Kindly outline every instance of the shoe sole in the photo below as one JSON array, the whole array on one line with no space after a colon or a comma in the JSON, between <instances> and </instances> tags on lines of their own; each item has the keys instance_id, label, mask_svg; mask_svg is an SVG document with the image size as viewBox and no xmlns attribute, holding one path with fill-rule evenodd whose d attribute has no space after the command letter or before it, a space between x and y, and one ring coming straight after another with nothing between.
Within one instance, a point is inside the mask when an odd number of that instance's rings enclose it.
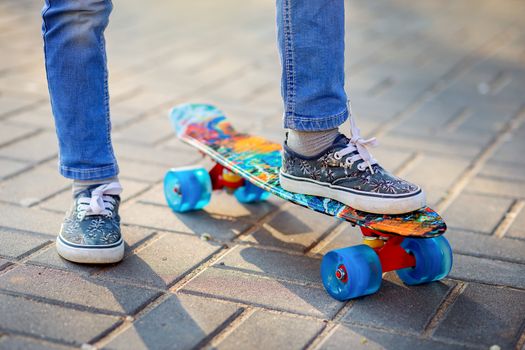
<instances>
[{"instance_id":1,"label":"shoe sole","mask_svg":"<svg viewBox=\"0 0 525 350\"><path fill-rule=\"evenodd\" d=\"M56 240L56 246L58 254L63 258L70 261L78 263L103 264L120 262L123 258L124 254L124 243L123 239L119 245L108 248L86 248L70 246L62 241L59 236Z\"/></svg>"},{"instance_id":2,"label":"shoe sole","mask_svg":"<svg viewBox=\"0 0 525 350\"><path fill-rule=\"evenodd\" d=\"M333 187L332 185L305 178L294 176L280 172L279 176L281 187L290 192L330 198L338 201L355 209L371 213L380 214L401 214L411 212L420 209L426 205L425 193L421 190L413 195L406 196L402 198L378 197L357 193L358 191L347 192Z\"/></svg>"}]
</instances>

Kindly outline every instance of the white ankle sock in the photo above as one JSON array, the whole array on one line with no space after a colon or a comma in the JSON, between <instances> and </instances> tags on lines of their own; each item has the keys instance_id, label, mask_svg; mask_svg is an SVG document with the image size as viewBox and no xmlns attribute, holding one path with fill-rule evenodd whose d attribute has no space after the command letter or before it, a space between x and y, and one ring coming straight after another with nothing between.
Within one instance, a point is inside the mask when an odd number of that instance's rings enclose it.
<instances>
[{"instance_id":1,"label":"white ankle sock","mask_svg":"<svg viewBox=\"0 0 525 350\"><path fill-rule=\"evenodd\" d=\"M73 196L85 190L91 186L96 185L108 184L112 182L119 182L118 176L113 177L105 179L97 180L75 180L74 179L72 188L73 194Z\"/></svg>"},{"instance_id":2,"label":"white ankle sock","mask_svg":"<svg viewBox=\"0 0 525 350\"><path fill-rule=\"evenodd\" d=\"M301 131L289 130L287 141L287 145L295 152L304 156L312 156L317 154L332 145L334 141L339 134L339 128L331 129L330 130L306 132Z\"/></svg>"}]
</instances>

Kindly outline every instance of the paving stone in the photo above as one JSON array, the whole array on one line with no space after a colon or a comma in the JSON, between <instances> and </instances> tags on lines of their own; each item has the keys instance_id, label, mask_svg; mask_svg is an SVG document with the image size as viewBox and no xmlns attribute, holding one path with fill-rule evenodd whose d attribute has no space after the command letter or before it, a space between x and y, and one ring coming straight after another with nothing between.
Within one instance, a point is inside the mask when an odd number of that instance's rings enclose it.
<instances>
[{"instance_id":1,"label":"paving stone","mask_svg":"<svg viewBox=\"0 0 525 350\"><path fill-rule=\"evenodd\" d=\"M525 263L525 257L523 253L525 250L525 242L520 240L504 238L502 239L492 236L487 236L482 234L454 229L447 231L446 236L455 253L457 253L486 258L492 258L519 263Z\"/></svg>"},{"instance_id":2,"label":"paving stone","mask_svg":"<svg viewBox=\"0 0 525 350\"><path fill-rule=\"evenodd\" d=\"M35 296L60 303L76 304L94 310L103 310L119 314L134 314L155 297L159 295L159 292L137 287L96 279L82 277L73 273L35 266L20 266L0 276L0 289L12 292Z\"/></svg>"},{"instance_id":3,"label":"paving stone","mask_svg":"<svg viewBox=\"0 0 525 350\"><path fill-rule=\"evenodd\" d=\"M459 254L454 254L454 263L449 277L467 281L472 281L491 284L496 284L525 289L525 265L490 259L482 258Z\"/></svg>"},{"instance_id":4,"label":"paving stone","mask_svg":"<svg viewBox=\"0 0 525 350\"><path fill-rule=\"evenodd\" d=\"M153 145L164 139L174 136L168 117L162 116L163 117L146 118L125 128L120 129L112 134L114 139L135 144L148 145Z\"/></svg>"},{"instance_id":5,"label":"paving stone","mask_svg":"<svg viewBox=\"0 0 525 350\"><path fill-rule=\"evenodd\" d=\"M449 227L458 228L489 234L493 232L502 219L505 214L512 204L512 200L504 198L500 198L489 196L463 193L441 214Z\"/></svg>"},{"instance_id":6,"label":"paving stone","mask_svg":"<svg viewBox=\"0 0 525 350\"><path fill-rule=\"evenodd\" d=\"M307 319L259 311L256 311L223 340L218 344L217 349L239 349L243 348L250 349L301 349L305 348L324 326L323 322Z\"/></svg>"},{"instance_id":7,"label":"paving stone","mask_svg":"<svg viewBox=\"0 0 525 350\"><path fill-rule=\"evenodd\" d=\"M498 181L494 179L487 178L481 177L476 177L469 183L468 187L468 191L478 193L496 196L505 196L513 198L525 198L525 182L519 181Z\"/></svg>"},{"instance_id":8,"label":"paving stone","mask_svg":"<svg viewBox=\"0 0 525 350\"><path fill-rule=\"evenodd\" d=\"M378 160L381 165L386 169L392 172L396 171L398 169L410 160L413 156L413 152L405 151L396 149L392 149L388 147L381 147L381 145L378 147L373 149L372 151L374 158Z\"/></svg>"},{"instance_id":9,"label":"paving stone","mask_svg":"<svg viewBox=\"0 0 525 350\"><path fill-rule=\"evenodd\" d=\"M357 326L343 325L339 325L334 332L319 345L319 349L325 350L348 349L354 349L373 350L397 348L402 349L422 349L437 350L460 349L465 349L465 346L457 345L424 339L419 338L402 334L397 334L384 331L375 330L368 328L362 328Z\"/></svg>"},{"instance_id":10,"label":"paving stone","mask_svg":"<svg viewBox=\"0 0 525 350\"><path fill-rule=\"evenodd\" d=\"M523 156L523 151L525 148L525 141L522 136L518 135L511 135L506 138L504 143L498 148L489 161L489 162L493 160L500 161L511 162L509 163L524 165L525 161L522 156Z\"/></svg>"},{"instance_id":11,"label":"paving stone","mask_svg":"<svg viewBox=\"0 0 525 350\"><path fill-rule=\"evenodd\" d=\"M167 167L183 166L194 163L196 161L201 157L198 152L194 149L184 145L179 145L177 149L164 149L159 146L155 147L147 146L140 146L122 142L116 140L114 143L115 152L118 159L127 159L127 160L143 162L146 164L150 164L163 165Z\"/></svg>"},{"instance_id":12,"label":"paving stone","mask_svg":"<svg viewBox=\"0 0 525 350\"><path fill-rule=\"evenodd\" d=\"M23 206L29 206L42 200L71 186L70 181L60 176L56 170L46 165L41 165L3 182L0 185L0 200ZM45 186L38 186L37 183L45 184ZM31 183L36 184L32 186L26 185Z\"/></svg>"},{"instance_id":13,"label":"paving stone","mask_svg":"<svg viewBox=\"0 0 525 350\"><path fill-rule=\"evenodd\" d=\"M307 209L297 206L287 206L284 210L280 212L268 222L251 234L243 239L249 242L263 245L279 247L303 252L306 251L317 242L326 234L335 228L341 222L332 217L322 214L309 211Z\"/></svg>"},{"instance_id":14,"label":"paving stone","mask_svg":"<svg viewBox=\"0 0 525 350\"><path fill-rule=\"evenodd\" d=\"M8 336L0 338L0 350L60 350L74 349L76 348L60 344L48 342L43 342L39 340L29 338L25 338L20 336Z\"/></svg>"},{"instance_id":15,"label":"paving stone","mask_svg":"<svg viewBox=\"0 0 525 350\"><path fill-rule=\"evenodd\" d=\"M39 162L52 158L58 154L58 142L55 133L45 131L29 138L26 138L8 145L4 147L0 148L0 156L7 158L24 161Z\"/></svg>"},{"instance_id":16,"label":"paving stone","mask_svg":"<svg viewBox=\"0 0 525 350\"><path fill-rule=\"evenodd\" d=\"M134 203L129 206L125 207L121 210L121 215L124 223L129 224L148 227L163 230L167 230L193 234L200 236L203 234L209 234L215 239L224 240L228 240L233 238L248 228L250 223L233 218L216 215L203 211L199 211L183 213L175 213L167 206L148 205L140 203Z\"/></svg>"},{"instance_id":17,"label":"paving stone","mask_svg":"<svg viewBox=\"0 0 525 350\"><path fill-rule=\"evenodd\" d=\"M135 254L130 256L116 266L104 270L100 272L100 276L126 280L161 288L168 286L180 278L189 271L194 268L220 249L219 245L215 243L203 241L196 237L171 233L167 233L163 237L147 246Z\"/></svg>"},{"instance_id":18,"label":"paving stone","mask_svg":"<svg viewBox=\"0 0 525 350\"><path fill-rule=\"evenodd\" d=\"M434 333L434 337L438 339L455 340L487 347L497 344L503 349L514 347L522 330L525 312L525 291L478 284L469 284L453 305Z\"/></svg>"},{"instance_id":19,"label":"paving stone","mask_svg":"<svg viewBox=\"0 0 525 350\"><path fill-rule=\"evenodd\" d=\"M447 189L451 187L465 170L470 161L465 158L460 158L449 156L435 156L425 154L414 163L410 167L407 171L402 172L402 177L417 184L426 190L426 188L432 188Z\"/></svg>"},{"instance_id":20,"label":"paving stone","mask_svg":"<svg viewBox=\"0 0 525 350\"><path fill-rule=\"evenodd\" d=\"M351 224L347 223L342 223L343 227L338 228L339 233L334 236L327 242L322 242L322 245L316 246L313 250L323 255L332 250L339 249L351 246L362 244L362 235L359 228L351 226Z\"/></svg>"},{"instance_id":21,"label":"paving stone","mask_svg":"<svg viewBox=\"0 0 525 350\"><path fill-rule=\"evenodd\" d=\"M487 162L479 172L480 176L493 178L500 179L504 180L525 181L525 164L519 164L516 162L501 162L494 160L490 160L492 161Z\"/></svg>"},{"instance_id":22,"label":"paving stone","mask_svg":"<svg viewBox=\"0 0 525 350\"><path fill-rule=\"evenodd\" d=\"M2 214L0 217L0 226L6 228L12 228L20 230L36 232L56 236L60 227L60 225L63 219L63 215L48 212L34 208L27 208L6 204L0 203L0 211Z\"/></svg>"},{"instance_id":23,"label":"paving stone","mask_svg":"<svg viewBox=\"0 0 525 350\"><path fill-rule=\"evenodd\" d=\"M22 171L23 170L28 167L28 164L24 162L17 161L6 159L0 159L0 180L7 177Z\"/></svg>"},{"instance_id":24,"label":"paving stone","mask_svg":"<svg viewBox=\"0 0 525 350\"><path fill-rule=\"evenodd\" d=\"M19 127L21 126L10 125L4 122L0 123L0 147L11 142L14 140L22 138L34 132L34 129Z\"/></svg>"},{"instance_id":25,"label":"paving stone","mask_svg":"<svg viewBox=\"0 0 525 350\"><path fill-rule=\"evenodd\" d=\"M46 235L25 232L23 231L11 230L3 228L0 228L0 240L3 244L0 244L0 255L3 256L13 258L17 258L28 253L53 241L53 237Z\"/></svg>"},{"instance_id":26,"label":"paving stone","mask_svg":"<svg viewBox=\"0 0 525 350\"><path fill-rule=\"evenodd\" d=\"M330 297L321 286L309 287L302 285L238 272L230 270L212 267L206 270L184 286L183 290L200 295L214 297L285 311L329 319L334 316L343 304ZM272 291L268 293L261 293L261 291Z\"/></svg>"},{"instance_id":27,"label":"paving stone","mask_svg":"<svg viewBox=\"0 0 525 350\"><path fill-rule=\"evenodd\" d=\"M314 284L321 285L320 275L319 277L320 260L311 258L304 256L295 255L252 247L235 246L227 254L214 264L215 268L225 269L253 274L257 275L274 277L299 282L306 282Z\"/></svg>"},{"instance_id":28,"label":"paving stone","mask_svg":"<svg viewBox=\"0 0 525 350\"><path fill-rule=\"evenodd\" d=\"M20 94L14 94L1 92L0 96L0 117L3 117L7 115L12 114L25 108L31 107L33 105L39 100L28 96Z\"/></svg>"},{"instance_id":29,"label":"paving stone","mask_svg":"<svg viewBox=\"0 0 525 350\"><path fill-rule=\"evenodd\" d=\"M410 135L399 133L390 133L381 137L381 141L382 147L389 148L389 147L412 152L415 150L419 151L446 155L455 156L461 156L472 157L478 154L480 150L480 146L473 143L466 143L459 140L451 140L441 137L434 137L430 138L425 136Z\"/></svg>"},{"instance_id":30,"label":"paving stone","mask_svg":"<svg viewBox=\"0 0 525 350\"><path fill-rule=\"evenodd\" d=\"M39 266L50 267L57 269L71 271L83 275L90 275L104 267L103 265L97 264L80 264L71 262L62 258L57 252L55 244L52 244L47 247L41 250L34 256L29 260L29 264L35 265Z\"/></svg>"},{"instance_id":31,"label":"paving stone","mask_svg":"<svg viewBox=\"0 0 525 350\"><path fill-rule=\"evenodd\" d=\"M435 313L454 284L447 282L437 282L419 286L406 286L392 273L388 273L388 280L384 278L380 289L376 294L357 300L347 314L343 317L342 321L346 323L357 323L370 326L392 329L402 332L407 332L417 334L421 333Z\"/></svg>"},{"instance_id":32,"label":"paving stone","mask_svg":"<svg viewBox=\"0 0 525 350\"><path fill-rule=\"evenodd\" d=\"M122 180L127 179L143 181L152 183L157 182L163 179L165 174L167 170L167 166L152 164L146 164L142 162L138 161L131 161L123 159L119 159L119 164L120 172L119 176Z\"/></svg>"},{"instance_id":33,"label":"paving stone","mask_svg":"<svg viewBox=\"0 0 525 350\"><path fill-rule=\"evenodd\" d=\"M108 349L187 349L195 347L210 334L233 318L240 310L237 306L188 295L173 295L135 322L132 327L120 334L107 345Z\"/></svg>"},{"instance_id":34,"label":"paving stone","mask_svg":"<svg viewBox=\"0 0 525 350\"><path fill-rule=\"evenodd\" d=\"M46 103L37 107L18 113L7 119L11 124L34 128L53 130L55 129L55 127L50 105Z\"/></svg>"},{"instance_id":35,"label":"paving stone","mask_svg":"<svg viewBox=\"0 0 525 350\"><path fill-rule=\"evenodd\" d=\"M86 312L43 303L34 301L24 298L0 294L0 312L3 316L0 319L0 326L4 331L30 335L78 345L88 342L104 332L116 326L120 321L117 317Z\"/></svg>"}]
</instances>

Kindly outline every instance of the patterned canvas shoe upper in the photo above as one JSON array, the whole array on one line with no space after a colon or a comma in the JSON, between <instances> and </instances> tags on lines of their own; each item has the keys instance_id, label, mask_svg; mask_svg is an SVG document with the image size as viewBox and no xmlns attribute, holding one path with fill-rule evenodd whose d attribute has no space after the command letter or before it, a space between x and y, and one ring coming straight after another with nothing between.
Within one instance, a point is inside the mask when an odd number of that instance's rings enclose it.
<instances>
[{"instance_id":1,"label":"patterned canvas shoe upper","mask_svg":"<svg viewBox=\"0 0 525 350\"><path fill-rule=\"evenodd\" d=\"M302 156L289 148L285 143L283 147L283 164L280 176L286 178L280 183L292 181L297 183L302 181L305 186L319 185L323 186L331 191L335 190L378 199L384 198L395 199L418 196L420 200L408 206L414 206L413 210L418 209L424 201L424 195L420 187L397 177L382 168L369 152L367 147L376 145L376 138L364 139L362 138L353 118L350 119L352 138L348 138L341 134L336 138L331 146L317 155L309 157Z\"/></svg>"},{"instance_id":2,"label":"patterned canvas shoe upper","mask_svg":"<svg viewBox=\"0 0 525 350\"><path fill-rule=\"evenodd\" d=\"M79 193L75 197L73 206L64 220L59 236L60 241L69 246L79 248L110 248L122 245L122 238L120 228L120 219L118 212L120 201L119 195L123 189L118 182L101 185L91 187Z\"/></svg>"}]
</instances>

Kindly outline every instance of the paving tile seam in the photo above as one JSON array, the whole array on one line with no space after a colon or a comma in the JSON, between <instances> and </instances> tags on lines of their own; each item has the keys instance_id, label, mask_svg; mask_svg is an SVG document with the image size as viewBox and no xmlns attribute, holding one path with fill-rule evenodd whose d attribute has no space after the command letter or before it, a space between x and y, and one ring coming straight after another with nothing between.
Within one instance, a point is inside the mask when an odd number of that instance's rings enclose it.
<instances>
[{"instance_id":1,"label":"paving tile seam","mask_svg":"<svg viewBox=\"0 0 525 350\"><path fill-rule=\"evenodd\" d=\"M18 114L29 111L47 103L48 103L48 99L46 98L41 98L36 101L10 111L0 114L0 121L6 120L8 118L17 114Z\"/></svg>"},{"instance_id":2,"label":"paving tile seam","mask_svg":"<svg viewBox=\"0 0 525 350\"><path fill-rule=\"evenodd\" d=\"M317 334L303 347L303 350L311 350L318 349L320 345L324 341L330 337L336 330L340 325L339 323L332 322L326 321L328 322L324 322L324 324Z\"/></svg>"},{"instance_id":3,"label":"paving tile seam","mask_svg":"<svg viewBox=\"0 0 525 350\"><path fill-rule=\"evenodd\" d=\"M521 331L518 333L521 333L518 337L515 348L518 350L523 350L525 347L525 321L523 325L522 324Z\"/></svg>"},{"instance_id":4,"label":"paving tile seam","mask_svg":"<svg viewBox=\"0 0 525 350\"><path fill-rule=\"evenodd\" d=\"M410 102L400 111L383 124L375 129L372 133L378 136L382 136L408 117L422 105L422 104L443 91L467 72L477 63L493 55L498 49L506 44L505 39L511 31L512 24L494 35L475 49L466 54L445 73L421 92L414 100Z\"/></svg>"},{"instance_id":5,"label":"paving tile seam","mask_svg":"<svg viewBox=\"0 0 525 350\"><path fill-rule=\"evenodd\" d=\"M69 349L73 350L74 349L78 349L78 347L73 346L68 343L63 343L56 340L52 340L47 338L43 338L33 335L26 335L11 333L7 333L3 334L0 334L0 344L1 346L1 341L3 337L10 338L14 337L37 343L38 344L44 346L56 346L56 345Z\"/></svg>"},{"instance_id":6,"label":"paving tile seam","mask_svg":"<svg viewBox=\"0 0 525 350\"><path fill-rule=\"evenodd\" d=\"M245 308L241 308L238 310L242 310L235 318L213 337L209 338L207 342L201 342L202 345L200 347L196 346L195 348L214 349L225 339L230 335L248 319L256 312L256 308L247 307Z\"/></svg>"},{"instance_id":7,"label":"paving tile seam","mask_svg":"<svg viewBox=\"0 0 525 350\"><path fill-rule=\"evenodd\" d=\"M230 327L230 324L234 329L237 325L237 320L238 318L241 325L244 320L243 315L246 311L243 307L237 310L225 320L211 332L204 337L198 344L193 347L193 349L199 349L210 348L206 346L215 338L221 335L223 331L224 331Z\"/></svg>"},{"instance_id":8,"label":"paving tile seam","mask_svg":"<svg viewBox=\"0 0 525 350\"><path fill-rule=\"evenodd\" d=\"M3 143L0 143L0 150L5 147L7 147L11 145L20 141L29 139L34 136L41 134L44 130L43 128L37 128L31 131L29 129L27 133L15 138Z\"/></svg>"},{"instance_id":9,"label":"paving tile seam","mask_svg":"<svg viewBox=\"0 0 525 350\"><path fill-rule=\"evenodd\" d=\"M525 206L525 200L521 199L522 200L515 200L507 210L504 214L500 221L493 231L492 235L498 238L503 238L515 221L519 214Z\"/></svg>"},{"instance_id":10,"label":"paving tile seam","mask_svg":"<svg viewBox=\"0 0 525 350\"><path fill-rule=\"evenodd\" d=\"M0 272L0 276L15 268L19 266L23 266L27 262L35 256L39 255L41 252L46 250L54 244L54 240L45 242L31 250L21 255L23 257L14 258L5 256L5 259L11 263L8 267L3 268Z\"/></svg>"},{"instance_id":11,"label":"paving tile seam","mask_svg":"<svg viewBox=\"0 0 525 350\"><path fill-rule=\"evenodd\" d=\"M0 158L3 159L23 163L27 165L27 166L20 170L6 176L2 178L0 178L0 182L3 182L19 176L31 170L52 160L56 160L58 153L53 154L53 155L46 157L41 160L37 161L28 161L6 156L1 156Z\"/></svg>"},{"instance_id":12,"label":"paving tile seam","mask_svg":"<svg viewBox=\"0 0 525 350\"><path fill-rule=\"evenodd\" d=\"M277 252L286 254L290 256L297 256L310 258L315 259L320 261L322 259L322 255L315 253L306 252L306 253L300 251L279 247L267 245L245 241L235 241L230 242L235 245L229 247L233 249L238 246L241 247L249 247L258 249L270 252Z\"/></svg>"},{"instance_id":13,"label":"paving tile seam","mask_svg":"<svg viewBox=\"0 0 525 350\"><path fill-rule=\"evenodd\" d=\"M479 178L486 179L495 181L506 182L514 183L519 184L524 184L525 180L524 179L510 178L500 176L492 175L488 175L481 173L476 175ZM516 163L505 162L508 164L511 164L516 165ZM525 165L522 165L521 168L525 168Z\"/></svg>"},{"instance_id":14,"label":"paving tile seam","mask_svg":"<svg viewBox=\"0 0 525 350\"><path fill-rule=\"evenodd\" d=\"M226 246L222 246L219 250L205 258L199 263L190 269L189 268L188 272L175 281L168 287L168 291L172 293L176 293L183 289L187 284L200 275L218 261L229 254L233 250Z\"/></svg>"},{"instance_id":15,"label":"paving tile seam","mask_svg":"<svg viewBox=\"0 0 525 350\"><path fill-rule=\"evenodd\" d=\"M462 250L458 248L455 248L453 252L456 254L473 257L479 258L487 260L500 261L500 262L516 264L520 265L524 265L525 263L524 261L510 258L507 258L499 256L488 255L481 253L477 254L473 254L472 252ZM505 238L503 239L507 239L509 238ZM467 232L469 231L464 231Z\"/></svg>"},{"instance_id":16,"label":"paving tile seam","mask_svg":"<svg viewBox=\"0 0 525 350\"><path fill-rule=\"evenodd\" d=\"M506 289L512 290L520 292L525 292L525 286L524 288L518 287L511 285L503 284L496 282L488 282L485 280L481 280L466 278L457 278L447 277L447 280L469 284L477 284L495 288Z\"/></svg>"},{"instance_id":17,"label":"paving tile seam","mask_svg":"<svg viewBox=\"0 0 525 350\"><path fill-rule=\"evenodd\" d=\"M337 226L322 239L318 241L316 245L311 247L312 248L303 255L317 259L322 259L323 254L320 253L325 247L336 239L340 235L346 230L349 230L349 227L344 222L340 222ZM350 226L353 228L355 226Z\"/></svg>"},{"instance_id":18,"label":"paving tile seam","mask_svg":"<svg viewBox=\"0 0 525 350\"><path fill-rule=\"evenodd\" d=\"M505 141L506 138L519 128L525 119L525 104L523 104L509 121L505 123L505 125L482 150L478 155L458 178L454 185L452 185L443 198L436 205L437 210L443 212L459 195L472 179L482 168L489 159L495 152Z\"/></svg>"},{"instance_id":19,"label":"paving tile seam","mask_svg":"<svg viewBox=\"0 0 525 350\"><path fill-rule=\"evenodd\" d=\"M212 269L223 270L228 271L233 273L250 277L256 277L262 279L288 283L291 284L305 287L319 289L324 290L322 282L308 282L304 280L298 279L290 279L271 274L269 273L253 271L246 269L239 268L227 266L214 265L209 267Z\"/></svg>"},{"instance_id":20,"label":"paving tile seam","mask_svg":"<svg viewBox=\"0 0 525 350\"><path fill-rule=\"evenodd\" d=\"M408 172L416 166L418 162L422 160L424 156L424 152L420 151L414 151L416 152L411 152L407 160L400 164L397 168L393 170L393 173L397 176L402 176L402 174L404 174Z\"/></svg>"},{"instance_id":21,"label":"paving tile seam","mask_svg":"<svg viewBox=\"0 0 525 350\"><path fill-rule=\"evenodd\" d=\"M509 199L513 200L520 199L525 199L525 195L513 194L513 195L502 193L492 193L482 192L478 190L472 189L468 189L468 187L462 190L461 193L479 196L482 196L490 198L501 199Z\"/></svg>"},{"instance_id":22,"label":"paving tile seam","mask_svg":"<svg viewBox=\"0 0 525 350\"><path fill-rule=\"evenodd\" d=\"M183 289L171 294L178 295L188 295L206 299L235 306L246 309L249 308L274 314L279 315L283 315L302 319L318 321L323 322L336 322L329 319L308 314L304 313L300 313L288 310L277 308L268 307L268 306L255 303L248 303L238 300L206 293L186 290Z\"/></svg>"},{"instance_id":23,"label":"paving tile seam","mask_svg":"<svg viewBox=\"0 0 525 350\"><path fill-rule=\"evenodd\" d=\"M470 117L473 113L472 109L468 106L462 106L464 107L460 107L460 109L453 113L449 120L448 120L444 123L444 127L447 132L453 132L457 130L460 125Z\"/></svg>"},{"instance_id":24,"label":"paving tile seam","mask_svg":"<svg viewBox=\"0 0 525 350\"><path fill-rule=\"evenodd\" d=\"M8 336L18 336L35 340L46 342L53 344L68 346L77 349L82 344L78 343L65 341L57 338L53 338L44 336L40 336L28 332L24 332L19 330L0 327L0 332L5 332L4 334Z\"/></svg>"},{"instance_id":25,"label":"paving tile seam","mask_svg":"<svg viewBox=\"0 0 525 350\"><path fill-rule=\"evenodd\" d=\"M119 335L123 333L134 325L138 321L147 314L165 301L172 296L170 293L163 292L156 297L152 299L149 303L144 304L134 315L130 315L126 316L120 324L111 331L99 337L96 341L89 342L98 348L103 348L114 339Z\"/></svg>"},{"instance_id":26,"label":"paving tile seam","mask_svg":"<svg viewBox=\"0 0 525 350\"><path fill-rule=\"evenodd\" d=\"M432 337L435 331L442 321L443 321L453 305L466 288L468 284L463 282L457 282L455 286L447 291L447 292L443 297L439 305L435 311L434 314L429 317L428 321L424 327L422 333L422 337L427 338Z\"/></svg>"},{"instance_id":27,"label":"paving tile seam","mask_svg":"<svg viewBox=\"0 0 525 350\"><path fill-rule=\"evenodd\" d=\"M43 297L27 293L18 292L1 288L0 289L0 295L5 295L13 297L21 298L44 304L62 307L63 308L90 313L90 314L110 316L117 318L123 318L127 316L126 313L117 312L100 308L93 307L81 304L70 302L63 301L58 299Z\"/></svg>"}]
</instances>

